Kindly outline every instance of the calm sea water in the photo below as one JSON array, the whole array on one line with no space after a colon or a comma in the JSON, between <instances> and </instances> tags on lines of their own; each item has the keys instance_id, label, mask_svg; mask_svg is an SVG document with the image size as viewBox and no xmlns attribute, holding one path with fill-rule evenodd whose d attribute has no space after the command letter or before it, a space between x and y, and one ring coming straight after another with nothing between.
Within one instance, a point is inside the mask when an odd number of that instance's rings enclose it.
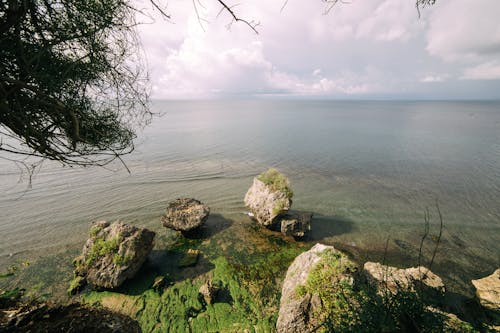
<instances>
[{"instance_id":1,"label":"calm sea water","mask_svg":"<svg viewBox=\"0 0 500 333\"><path fill-rule=\"evenodd\" d=\"M241 223L250 223L244 214L243 196L250 185L253 176L272 166L278 168L290 178L295 194L293 208L314 212L313 231L309 240L337 244L375 257L387 249L399 255L402 264L413 265L424 228L423 213L427 207L431 215L431 233L425 249L431 254L439 230L436 200L442 212L444 227L434 270L446 275L448 280L459 285L472 278L491 273L500 263L500 102L488 102L274 101L257 101L153 102L153 110L163 114L139 135L136 151L125 159L131 175L117 164L112 166L113 171L100 168L76 169L46 163L34 179L32 189L26 191L26 181L19 183L20 170L11 163L0 161L0 268L25 258L32 260L71 249L81 248L91 222L99 219L122 220L161 231L159 219L168 201L180 196L193 196L207 203L212 212Z\"/></svg>"}]
</instances>

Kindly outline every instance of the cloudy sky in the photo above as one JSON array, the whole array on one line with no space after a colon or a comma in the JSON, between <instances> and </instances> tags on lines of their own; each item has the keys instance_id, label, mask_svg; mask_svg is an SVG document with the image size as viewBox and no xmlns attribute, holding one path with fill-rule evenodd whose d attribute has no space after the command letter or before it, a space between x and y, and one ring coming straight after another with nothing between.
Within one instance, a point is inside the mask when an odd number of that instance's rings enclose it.
<instances>
[{"instance_id":1,"label":"cloudy sky","mask_svg":"<svg viewBox=\"0 0 500 333\"><path fill-rule=\"evenodd\" d=\"M219 15L220 6L216 0L203 0L196 6L201 19L198 18L192 1L169 0L167 10L173 19L167 20L157 16L154 20L143 18L139 29L153 84L153 98L159 99L241 97L337 98L360 99L380 98L405 99L500 99L500 0L438 0L435 6L423 10L419 19L414 0L351 0L347 3L337 5L326 15L324 2L289 0L282 11L283 0L226 0L228 4L238 4L233 10L243 19L259 21L258 34L242 23L235 23L230 26L231 18L225 11Z\"/></svg>"}]
</instances>

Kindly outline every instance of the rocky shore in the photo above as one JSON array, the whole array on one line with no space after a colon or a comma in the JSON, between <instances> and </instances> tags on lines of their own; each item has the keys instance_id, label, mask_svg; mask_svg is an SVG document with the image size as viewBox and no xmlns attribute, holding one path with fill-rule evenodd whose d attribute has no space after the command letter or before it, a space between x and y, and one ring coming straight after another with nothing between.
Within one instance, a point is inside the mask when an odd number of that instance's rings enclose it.
<instances>
[{"instance_id":1,"label":"rocky shore","mask_svg":"<svg viewBox=\"0 0 500 333\"><path fill-rule=\"evenodd\" d=\"M70 304L58 305L22 300L19 293L0 292L0 331L14 331L49 332L60 328L64 331L89 332L329 332L484 332L500 330L500 268L488 276L471 282L477 291L475 299L458 298L449 293L442 279L425 266L400 268L387 265L383 262L364 262L332 246L307 242L311 227L312 213L291 210L293 194L289 180L277 170L271 169L254 178L243 200L254 222L236 225L220 216L211 213L207 205L193 198L180 198L169 203L159 225L167 228L164 234L133 226L119 221L112 223L101 221L93 223L80 255L74 261L74 277L69 288Z\"/></svg>"}]
</instances>

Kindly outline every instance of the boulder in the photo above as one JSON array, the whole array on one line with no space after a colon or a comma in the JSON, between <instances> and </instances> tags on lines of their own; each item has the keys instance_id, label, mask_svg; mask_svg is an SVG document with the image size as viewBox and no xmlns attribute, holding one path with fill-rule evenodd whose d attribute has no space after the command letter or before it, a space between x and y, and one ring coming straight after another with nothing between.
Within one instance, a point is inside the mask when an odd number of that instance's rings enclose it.
<instances>
[{"instance_id":1,"label":"boulder","mask_svg":"<svg viewBox=\"0 0 500 333\"><path fill-rule=\"evenodd\" d=\"M403 269L399 269L395 267L388 266L373 262L365 262L363 272L369 283L376 286L381 292L387 290L392 293L396 293L400 290L423 291L437 295L444 293L445 287L440 277L438 276L428 269L422 266Z\"/></svg>"},{"instance_id":2,"label":"boulder","mask_svg":"<svg viewBox=\"0 0 500 333\"><path fill-rule=\"evenodd\" d=\"M153 248L153 242L155 233L146 229L139 228L119 222L112 223L101 221L93 224L90 231L90 237L86 242L83 248L82 255L75 259L75 276L85 278L87 282L95 286L105 288L115 288L121 285L125 280L133 277L140 268Z\"/></svg>"},{"instance_id":3,"label":"boulder","mask_svg":"<svg viewBox=\"0 0 500 333\"><path fill-rule=\"evenodd\" d=\"M204 224L208 217L210 210L208 206L193 198L179 198L169 203L166 210L166 213L162 216L161 221L164 227L183 232L187 232L197 228Z\"/></svg>"},{"instance_id":4,"label":"boulder","mask_svg":"<svg viewBox=\"0 0 500 333\"><path fill-rule=\"evenodd\" d=\"M288 269L283 283L279 314L276 327L278 333L299 332L306 332L313 331L321 320L321 311L323 307L323 301L319 295L319 291L311 291L306 288L310 274L318 268L328 267L329 263L324 262L326 253L333 254L336 259L342 261L335 264L339 268L337 271L337 276L327 276L328 284L337 283L341 281L350 285L354 283L353 275L347 270L342 270L342 267L353 266L355 265L332 246L328 246L321 244L316 244L314 247L296 257ZM323 285L328 289L332 286ZM305 292L298 292L302 288Z\"/></svg>"},{"instance_id":5,"label":"boulder","mask_svg":"<svg viewBox=\"0 0 500 333\"><path fill-rule=\"evenodd\" d=\"M296 238L304 237L306 233L310 231L311 227L310 225L312 216L312 213L306 212L291 211L286 214L282 217L280 217L280 232L287 236L292 236Z\"/></svg>"},{"instance_id":6,"label":"boulder","mask_svg":"<svg viewBox=\"0 0 500 333\"><path fill-rule=\"evenodd\" d=\"M274 223L276 218L290 209L292 203L291 198L293 194L289 187L289 183L287 178L276 170L274 169L269 169L269 170L254 178L252 186L250 187L245 196L244 201L245 205L249 208L255 219L262 225L268 227L272 226Z\"/></svg>"},{"instance_id":7,"label":"boulder","mask_svg":"<svg viewBox=\"0 0 500 333\"><path fill-rule=\"evenodd\" d=\"M476 289L476 295L480 302L482 306L490 310L500 312L500 267L490 275L486 277L480 279L472 280L472 283Z\"/></svg>"}]
</instances>

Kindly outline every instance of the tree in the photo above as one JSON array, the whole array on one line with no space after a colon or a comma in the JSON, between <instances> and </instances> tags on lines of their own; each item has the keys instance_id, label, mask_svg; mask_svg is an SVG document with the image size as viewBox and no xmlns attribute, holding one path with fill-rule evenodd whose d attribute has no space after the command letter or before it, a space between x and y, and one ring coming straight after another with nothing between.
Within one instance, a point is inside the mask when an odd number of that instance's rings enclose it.
<instances>
[{"instance_id":1,"label":"tree","mask_svg":"<svg viewBox=\"0 0 500 333\"><path fill-rule=\"evenodd\" d=\"M134 129L148 122L151 115L146 105L148 95L147 78L139 57L138 41L134 31L136 10L123 0L43 0L5 0L0 2L0 111L1 135L0 150L16 155L35 156L58 161L65 165L105 165L117 157L133 150Z\"/></svg>"},{"instance_id":2,"label":"tree","mask_svg":"<svg viewBox=\"0 0 500 333\"><path fill-rule=\"evenodd\" d=\"M18 161L31 156L58 161L64 165L105 165L134 149L135 130L149 122L152 115L148 107L148 93L147 74L141 61L139 43L135 30L137 9L131 0L0 0L0 152L22 157L14 160ZM257 22L242 19L233 12L234 7L221 0L215 0L229 16L232 22L242 22L257 33ZM416 0L417 9L434 4L435 0ZM343 0L323 0L328 11ZM170 17L154 0L149 0L153 7L166 17ZM197 13L196 0L193 8Z\"/></svg>"}]
</instances>

